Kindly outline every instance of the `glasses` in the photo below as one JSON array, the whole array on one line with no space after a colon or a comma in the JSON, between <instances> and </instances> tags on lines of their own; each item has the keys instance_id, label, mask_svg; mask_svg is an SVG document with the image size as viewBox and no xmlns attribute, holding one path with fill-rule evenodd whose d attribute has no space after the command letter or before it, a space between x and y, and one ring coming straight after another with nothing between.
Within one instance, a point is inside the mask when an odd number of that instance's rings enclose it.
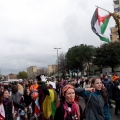
<instances>
[{"instance_id":1,"label":"glasses","mask_svg":"<svg viewBox=\"0 0 120 120\"><path fill-rule=\"evenodd\" d=\"M94 84L97 84L95 85L102 84L102 82L98 82Z\"/></svg>"}]
</instances>

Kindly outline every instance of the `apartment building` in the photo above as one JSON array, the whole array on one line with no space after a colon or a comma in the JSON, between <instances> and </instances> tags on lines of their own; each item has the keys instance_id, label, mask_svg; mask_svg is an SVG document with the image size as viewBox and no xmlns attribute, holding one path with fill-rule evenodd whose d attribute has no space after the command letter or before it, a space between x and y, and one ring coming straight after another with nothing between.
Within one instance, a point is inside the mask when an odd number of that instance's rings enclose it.
<instances>
[{"instance_id":1,"label":"apartment building","mask_svg":"<svg viewBox=\"0 0 120 120\"><path fill-rule=\"evenodd\" d=\"M38 73L37 66L31 66L27 68L27 70L28 78L33 79L37 76L37 71Z\"/></svg>"},{"instance_id":2,"label":"apartment building","mask_svg":"<svg viewBox=\"0 0 120 120\"><path fill-rule=\"evenodd\" d=\"M111 32L110 36L111 42L120 41L120 37L119 37L117 25L114 27L112 27L110 28ZM114 11L116 11L120 13L120 0L113 0L114 4Z\"/></svg>"},{"instance_id":3,"label":"apartment building","mask_svg":"<svg viewBox=\"0 0 120 120\"><path fill-rule=\"evenodd\" d=\"M48 75L53 74L51 73L56 73L57 71L57 65L55 64L51 65L48 65Z\"/></svg>"},{"instance_id":4,"label":"apartment building","mask_svg":"<svg viewBox=\"0 0 120 120\"><path fill-rule=\"evenodd\" d=\"M8 76L8 79L17 79L17 75L12 73L11 72Z\"/></svg>"},{"instance_id":5,"label":"apartment building","mask_svg":"<svg viewBox=\"0 0 120 120\"><path fill-rule=\"evenodd\" d=\"M119 41L119 37L118 30L117 26L113 27L111 27L110 29L111 33L110 36L111 42Z\"/></svg>"}]
</instances>

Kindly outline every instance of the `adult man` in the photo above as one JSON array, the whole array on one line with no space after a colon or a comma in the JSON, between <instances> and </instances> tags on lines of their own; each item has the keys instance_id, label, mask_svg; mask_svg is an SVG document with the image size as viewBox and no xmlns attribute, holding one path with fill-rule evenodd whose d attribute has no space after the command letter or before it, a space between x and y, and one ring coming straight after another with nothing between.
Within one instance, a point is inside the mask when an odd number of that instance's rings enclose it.
<instances>
[{"instance_id":1,"label":"adult man","mask_svg":"<svg viewBox=\"0 0 120 120\"><path fill-rule=\"evenodd\" d=\"M103 81L103 83L106 88L107 93L108 97L109 107L112 108L111 102L110 99L112 96L112 92L113 84L111 80L107 78L109 77L106 75L103 77L102 83Z\"/></svg>"},{"instance_id":2,"label":"adult man","mask_svg":"<svg viewBox=\"0 0 120 120\"><path fill-rule=\"evenodd\" d=\"M119 78L117 79L112 83L114 83L113 90L113 100L115 100L115 115L119 115L119 113L118 113L120 110L120 79Z\"/></svg>"},{"instance_id":3,"label":"adult man","mask_svg":"<svg viewBox=\"0 0 120 120\"><path fill-rule=\"evenodd\" d=\"M33 85L30 86L30 90L32 93L32 97L35 101L38 95L38 86L37 81L38 80L34 79Z\"/></svg>"}]
</instances>

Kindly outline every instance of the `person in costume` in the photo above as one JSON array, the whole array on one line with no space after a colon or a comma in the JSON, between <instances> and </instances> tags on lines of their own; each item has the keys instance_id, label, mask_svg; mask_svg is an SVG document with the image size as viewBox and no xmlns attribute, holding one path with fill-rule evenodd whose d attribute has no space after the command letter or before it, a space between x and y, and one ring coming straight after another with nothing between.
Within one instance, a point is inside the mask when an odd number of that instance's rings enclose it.
<instances>
[{"instance_id":1,"label":"person in costume","mask_svg":"<svg viewBox=\"0 0 120 120\"><path fill-rule=\"evenodd\" d=\"M55 113L56 109L57 103L58 100L56 91L53 89L51 85L47 86L44 81L43 83L42 81L42 90L44 94L44 99L42 109L44 118L42 119L46 120L50 119L48 120L54 120Z\"/></svg>"},{"instance_id":2,"label":"person in costume","mask_svg":"<svg viewBox=\"0 0 120 120\"><path fill-rule=\"evenodd\" d=\"M38 119L45 120L52 120L54 119L54 115L56 110L56 107L58 103L57 102L58 98L57 100L57 94L55 90L53 89L52 85L51 85L47 83L47 79L46 79L44 74L41 74L35 77L37 78L39 87L38 88L38 92L39 94L38 99L40 111L38 118Z\"/></svg>"}]
</instances>

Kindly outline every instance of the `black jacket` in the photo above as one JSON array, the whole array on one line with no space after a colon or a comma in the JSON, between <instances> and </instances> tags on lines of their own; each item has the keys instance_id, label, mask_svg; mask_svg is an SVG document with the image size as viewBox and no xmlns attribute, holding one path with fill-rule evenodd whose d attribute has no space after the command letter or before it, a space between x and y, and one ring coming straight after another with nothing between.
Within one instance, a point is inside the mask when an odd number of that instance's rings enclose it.
<instances>
[{"instance_id":1,"label":"black jacket","mask_svg":"<svg viewBox=\"0 0 120 120\"><path fill-rule=\"evenodd\" d=\"M116 81L114 83L112 94L113 92L113 99L116 100L120 100L120 89L119 88L120 84L120 80Z\"/></svg>"},{"instance_id":2,"label":"black jacket","mask_svg":"<svg viewBox=\"0 0 120 120\"><path fill-rule=\"evenodd\" d=\"M35 102L34 101L31 96L32 95L27 96L29 95L24 95L24 99L25 107L28 107L31 103Z\"/></svg>"},{"instance_id":3,"label":"black jacket","mask_svg":"<svg viewBox=\"0 0 120 120\"><path fill-rule=\"evenodd\" d=\"M13 103L12 100L8 99L5 99L3 102L3 104L5 112L5 120L13 120L13 112L12 114L13 110L12 112L13 107Z\"/></svg>"},{"instance_id":4,"label":"black jacket","mask_svg":"<svg viewBox=\"0 0 120 120\"><path fill-rule=\"evenodd\" d=\"M3 101L3 104L5 112L5 120L13 120L13 115L12 111L13 113L12 109L13 111L13 106L17 108L25 109L23 108L25 107L17 103L12 101L13 100L7 99Z\"/></svg>"},{"instance_id":5,"label":"black jacket","mask_svg":"<svg viewBox=\"0 0 120 120\"><path fill-rule=\"evenodd\" d=\"M63 105L64 104L60 104L60 105L56 110L56 111L55 115L54 120L64 120L64 117L65 111ZM67 114L66 119L65 120L73 120L72 117L72 115L71 114ZM82 108L79 106L80 110L80 120L83 120ZM71 109L72 105L67 103L68 104L68 108L69 106Z\"/></svg>"},{"instance_id":6,"label":"black jacket","mask_svg":"<svg viewBox=\"0 0 120 120\"><path fill-rule=\"evenodd\" d=\"M105 80L104 78L102 81L102 82L106 88L107 90L107 94L109 98L112 98L112 95L113 83L110 79Z\"/></svg>"},{"instance_id":7,"label":"black jacket","mask_svg":"<svg viewBox=\"0 0 120 120\"><path fill-rule=\"evenodd\" d=\"M60 91L60 84L58 82L56 85L56 92L59 93Z\"/></svg>"}]
</instances>

